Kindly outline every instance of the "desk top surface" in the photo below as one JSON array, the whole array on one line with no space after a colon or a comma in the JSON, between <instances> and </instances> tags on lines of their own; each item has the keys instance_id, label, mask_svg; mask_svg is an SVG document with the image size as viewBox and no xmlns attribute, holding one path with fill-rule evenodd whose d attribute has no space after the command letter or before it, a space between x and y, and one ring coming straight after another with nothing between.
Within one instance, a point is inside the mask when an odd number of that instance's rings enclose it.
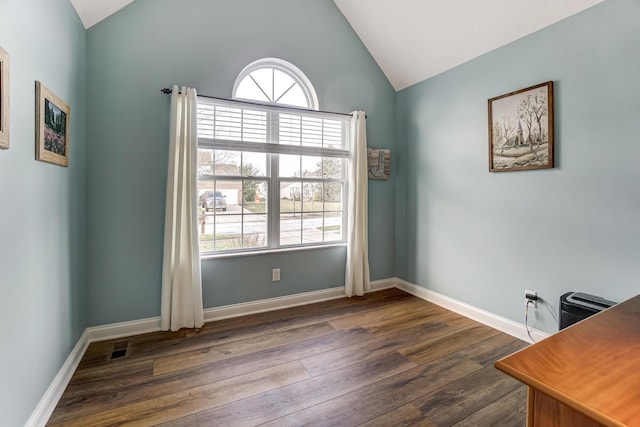
<instances>
[{"instance_id":1,"label":"desk top surface","mask_svg":"<svg viewBox=\"0 0 640 427\"><path fill-rule=\"evenodd\" d=\"M640 426L640 294L563 330L538 343L497 361L495 367L528 385L588 416L606 425Z\"/></svg>"}]
</instances>

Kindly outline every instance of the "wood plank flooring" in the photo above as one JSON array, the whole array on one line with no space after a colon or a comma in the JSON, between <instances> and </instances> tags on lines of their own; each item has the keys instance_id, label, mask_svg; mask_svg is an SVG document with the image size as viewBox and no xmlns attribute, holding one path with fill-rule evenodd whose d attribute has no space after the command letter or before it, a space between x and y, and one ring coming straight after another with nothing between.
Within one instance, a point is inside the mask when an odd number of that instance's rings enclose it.
<instances>
[{"instance_id":1,"label":"wood plank flooring","mask_svg":"<svg viewBox=\"0 0 640 427\"><path fill-rule=\"evenodd\" d=\"M526 388L492 367L495 360L524 347L526 343L396 289L389 289L358 298L348 298L210 323L198 331L159 332L91 344L49 421L49 426L258 426L514 426L525 425ZM110 359L113 351L126 347L126 357Z\"/></svg>"}]
</instances>

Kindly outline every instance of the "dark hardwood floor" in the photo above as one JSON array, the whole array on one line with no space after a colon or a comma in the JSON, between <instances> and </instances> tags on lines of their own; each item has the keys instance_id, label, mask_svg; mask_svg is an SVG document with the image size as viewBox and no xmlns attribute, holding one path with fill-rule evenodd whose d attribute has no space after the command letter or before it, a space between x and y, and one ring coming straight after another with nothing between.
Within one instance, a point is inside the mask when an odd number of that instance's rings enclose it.
<instances>
[{"instance_id":1,"label":"dark hardwood floor","mask_svg":"<svg viewBox=\"0 0 640 427\"><path fill-rule=\"evenodd\" d=\"M47 425L96 426L134 425L191 426L475 426L521 426L525 425L526 387L493 368L493 361L524 347L526 343L396 289L389 289L358 298L348 298L210 323L198 331L159 332L91 344ZM125 357L110 359L114 349L126 353Z\"/></svg>"}]
</instances>

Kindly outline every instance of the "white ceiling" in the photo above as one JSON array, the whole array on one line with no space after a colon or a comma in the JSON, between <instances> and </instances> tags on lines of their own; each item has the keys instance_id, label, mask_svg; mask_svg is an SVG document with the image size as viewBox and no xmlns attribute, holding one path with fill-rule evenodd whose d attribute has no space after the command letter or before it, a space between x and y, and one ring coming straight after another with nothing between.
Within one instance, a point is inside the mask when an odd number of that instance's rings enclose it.
<instances>
[{"instance_id":1,"label":"white ceiling","mask_svg":"<svg viewBox=\"0 0 640 427\"><path fill-rule=\"evenodd\" d=\"M467 61L543 28L599 3L605 0L333 0L337 5L396 90L400 90L450 69ZM135 0L70 0L87 29Z\"/></svg>"},{"instance_id":2,"label":"white ceiling","mask_svg":"<svg viewBox=\"0 0 640 427\"><path fill-rule=\"evenodd\" d=\"M87 29L114 13L123 8L135 0L70 0L81 20L85 28Z\"/></svg>"},{"instance_id":3,"label":"white ceiling","mask_svg":"<svg viewBox=\"0 0 640 427\"><path fill-rule=\"evenodd\" d=\"M375 0L334 0L353 28L396 90L402 89L436 75L474 58L536 31L603 1L599 0Z\"/></svg>"}]
</instances>

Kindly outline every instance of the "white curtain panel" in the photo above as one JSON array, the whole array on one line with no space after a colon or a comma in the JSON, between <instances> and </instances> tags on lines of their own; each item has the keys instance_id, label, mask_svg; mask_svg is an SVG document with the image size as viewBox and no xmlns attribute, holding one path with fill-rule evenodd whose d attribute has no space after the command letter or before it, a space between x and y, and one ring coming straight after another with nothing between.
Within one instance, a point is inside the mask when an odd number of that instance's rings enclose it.
<instances>
[{"instance_id":1,"label":"white curtain panel","mask_svg":"<svg viewBox=\"0 0 640 427\"><path fill-rule=\"evenodd\" d=\"M351 151L349 171L350 175L349 186L347 236L348 241L345 286L345 294L350 297L354 295L362 296L370 290L370 277L368 255L368 184L367 161L366 116L364 112L359 111L353 113L351 124Z\"/></svg>"},{"instance_id":2,"label":"white curtain panel","mask_svg":"<svg viewBox=\"0 0 640 427\"><path fill-rule=\"evenodd\" d=\"M188 328L201 327L204 322L203 317L202 286L197 224L197 95L195 89L173 85L171 103L169 157L166 202L161 312L161 329L175 331L184 327Z\"/></svg>"}]
</instances>

